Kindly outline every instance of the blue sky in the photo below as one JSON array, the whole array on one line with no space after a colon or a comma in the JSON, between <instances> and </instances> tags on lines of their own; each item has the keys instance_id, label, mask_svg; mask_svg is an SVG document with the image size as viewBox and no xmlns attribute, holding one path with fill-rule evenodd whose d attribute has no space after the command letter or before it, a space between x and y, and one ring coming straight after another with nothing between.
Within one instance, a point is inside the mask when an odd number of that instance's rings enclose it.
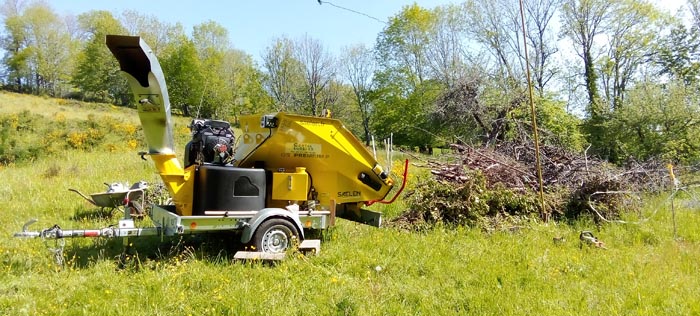
<instances>
[{"instance_id":1,"label":"blue sky","mask_svg":"<svg viewBox=\"0 0 700 316\"><path fill-rule=\"evenodd\" d=\"M313 38L320 40L332 53L337 54L346 46L361 43L372 46L385 25L371 18L335 7L330 3L364 13L382 20L386 20L400 11L402 7L415 2L424 8L432 8L439 5L460 2L448 0L423 0L419 1L401 0L380 0L374 1L360 0L332 0L321 5L315 0L228 1L216 0L183 1L177 0L49 0L49 3L59 15L72 14L76 15L92 10L107 10L119 14L125 9L136 10L148 15L154 15L161 21L174 23L181 22L189 34L194 25L210 20L216 21L228 29L233 48L241 49L259 60L264 48L268 46L274 38L284 35L294 38L307 34Z\"/></svg>"}]
</instances>

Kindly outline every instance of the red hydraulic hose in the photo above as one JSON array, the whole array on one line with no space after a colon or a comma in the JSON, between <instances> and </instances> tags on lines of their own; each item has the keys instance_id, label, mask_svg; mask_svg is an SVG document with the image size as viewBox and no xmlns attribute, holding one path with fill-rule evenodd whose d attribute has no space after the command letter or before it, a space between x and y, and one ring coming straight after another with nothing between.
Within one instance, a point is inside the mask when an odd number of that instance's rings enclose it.
<instances>
[{"instance_id":1,"label":"red hydraulic hose","mask_svg":"<svg viewBox=\"0 0 700 316\"><path fill-rule=\"evenodd\" d=\"M402 185L401 186L397 193L394 195L392 199L388 201L386 200L374 200L365 202L365 206L370 206L375 203L388 204L390 204L394 202L404 189L407 181L408 169L408 163L409 163L408 159L406 159L404 168Z\"/></svg>"}]
</instances>

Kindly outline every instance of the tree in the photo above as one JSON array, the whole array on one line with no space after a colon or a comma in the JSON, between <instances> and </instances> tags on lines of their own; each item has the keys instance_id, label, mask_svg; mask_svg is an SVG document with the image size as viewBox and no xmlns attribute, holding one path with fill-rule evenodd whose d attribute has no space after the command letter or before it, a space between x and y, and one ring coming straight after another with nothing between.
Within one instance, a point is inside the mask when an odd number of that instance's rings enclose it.
<instances>
[{"instance_id":1,"label":"tree","mask_svg":"<svg viewBox=\"0 0 700 316\"><path fill-rule=\"evenodd\" d=\"M687 0L686 4L692 16L692 27L690 28L700 29L700 0Z\"/></svg>"},{"instance_id":2,"label":"tree","mask_svg":"<svg viewBox=\"0 0 700 316\"><path fill-rule=\"evenodd\" d=\"M294 56L294 42L285 36L274 40L272 44L266 48L263 58L263 66L265 70L264 85L270 94L278 109L279 110L289 110L293 112L301 110L297 102L297 93L302 85L303 75L302 64Z\"/></svg>"},{"instance_id":3,"label":"tree","mask_svg":"<svg viewBox=\"0 0 700 316\"><path fill-rule=\"evenodd\" d=\"M229 49L225 54L225 56L221 71L226 85L226 91L231 95L228 99L232 100L232 105L229 111L230 115L237 116L242 113L247 114L266 112L272 110L272 100L263 89L262 82L262 74L255 66L251 56L242 51L233 49Z\"/></svg>"},{"instance_id":4,"label":"tree","mask_svg":"<svg viewBox=\"0 0 700 316\"><path fill-rule=\"evenodd\" d=\"M431 30L429 35L431 39L426 51L427 61L430 68L436 79L440 80L448 87L453 88L465 75L466 68L465 61L465 56L466 47L463 39L467 37L467 31L465 11L463 6L454 5L438 6L433 11L436 17L435 25Z\"/></svg>"},{"instance_id":5,"label":"tree","mask_svg":"<svg viewBox=\"0 0 700 316\"><path fill-rule=\"evenodd\" d=\"M385 28L378 36L375 51L378 68L374 77L376 85L371 97L374 107L372 128L380 139L389 137L391 133L396 133L394 138L395 144L416 147L432 146L435 136L435 131L429 121L429 114L432 110L436 99L444 87L443 83L434 79L427 58L427 50L431 43L431 37L437 18L433 12L415 4L405 7L391 19Z\"/></svg>"},{"instance_id":6,"label":"tree","mask_svg":"<svg viewBox=\"0 0 700 316\"><path fill-rule=\"evenodd\" d=\"M583 68L584 80L588 96L588 106L587 113L592 120L596 121L600 119L606 112L600 101L600 97L598 87L598 75L595 68L596 62L594 58L596 37L603 33L604 30L611 18L614 2L609 0L565 0L562 10L562 32L569 37L576 47L576 53L583 61Z\"/></svg>"},{"instance_id":7,"label":"tree","mask_svg":"<svg viewBox=\"0 0 700 316\"><path fill-rule=\"evenodd\" d=\"M409 91L418 86L428 77L429 69L425 50L429 45L430 38L429 34L434 26L436 19L435 15L429 10L422 8L416 4L404 7L396 16L391 18L387 27L378 36L376 49L378 62L381 68L395 73L395 75L403 77L405 82L411 85Z\"/></svg>"},{"instance_id":8,"label":"tree","mask_svg":"<svg viewBox=\"0 0 700 316\"><path fill-rule=\"evenodd\" d=\"M608 26L606 34L609 39L607 55L601 61L601 79L606 100L613 112L623 105L626 90L633 80L639 66L650 59L654 49L652 43L661 30L661 24L667 19L650 3L638 0L626 0L619 3L612 12L613 23Z\"/></svg>"},{"instance_id":9,"label":"tree","mask_svg":"<svg viewBox=\"0 0 700 316\"><path fill-rule=\"evenodd\" d=\"M602 34L611 18L615 2L608 0L565 0L562 10L562 32L568 36L576 48L576 53L583 62L584 83L587 91L587 103L586 113L588 118L584 125L585 132L588 136L588 140L593 147L593 151L605 158L616 160L615 146L610 141L605 125L610 115L609 108L601 101L598 86L598 73L596 69L595 48L596 38Z\"/></svg>"},{"instance_id":10,"label":"tree","mask_svg":"<svg viewBox=\"0 0 700 316\"><path fill-rule=\"evenodd\" d=\"M375 78L378 87L370 94L370 99L374 105L372 116L371 127L378 139L388 138L393 134L394 143L412 148L424 148L433 146L436 138L436 126L431 123L429 115L432 111L436 100L445 88L440 81L432 80L424 81L407 94L404 94L402 83L394 81L390 73L378 72Z\"/></svg>"},{"instance_id":11,"label":"tree","mask_svg":"<svg viewBox=\"0 0 700 316\"><path fill-rule=\"evenodd\" d=\"M294 45L295 49L295 57L301 64L304 76L304 95L303 104L308 104L308 108L303 111L314 116L320 115L321 109L328 109L338 100L338 93L333 88L332 82L335 76L335 69L334 60L319 41L305 35Z\"/></svg>"},{"instance_id":12,"label":"tree","mask_svg":"<svg viewBox=\"0 0 700 316\"><path fill-rule=\"evenodd\" d=\"M625 99L625 105L615 113L610 123L611 129L614 133L623 159L633 158L639 160L659 158L676 163L696 164L700 159L700 108L696 107L699 101L697 92L685 86L684 82L673 81L664 85L648 81L644 81L630 91L629 97Z\"/></svg>"},{"instance_id":13,"label":"tree","mask_svg":"<svg viewBox=\"0 0 700 316\"><path fill-rule=\"evenodd\" d=\"M586 140L581 131L580 127L582 120L576 116L566 111L566 102L557 99L554 95L548 94L542 97L536 95L533 101L537 109L537 118L539 141L543 144L553 145L558 147L577 152L581 151L585 148ZM532 137L531 113L529 107L521 107L513 112L512 119L517 127L513 136L519 139L525 139L529 142Z\"/></svg>"},{"instance_id":14,"label":"tree","mask_svg":"<svg viewBox=\"0 0 700 316\"><path fill-rule=\"evenodd\" d=\"M174 41L171 47L165 51L161 63L164 74L167 80L167 84L170 101L174 109L180 109L186 115L191 115L198 116L198 113L191 113L192 110L198 110L202 102L204 87L206 81L202 69L202 65L197 54L196 48L192 40L183 35Z\"/></svg>"},{"instance_id":15,"label":"tree","mask_svg":"<svg viewBox=\"0 0 700 316\"><path fill-rule=\"evenodd\" d=\"M215 57L211 55L221 54L230 48L229 36L228 31L226 28L214 21L210 20L208 21L194 26L192 35L194 43L198 50L198 54L204 59Z\"/></svg>"},{"instance_id":16,"label":"tree","mask_svg":"<svg viewBox=\"0 0 700 316\"><path fill-rule=\"evenodd\" d=\"M23 91L23 79L28 76L27 60L29 53L26 48L27 44L27 33L23 25L21 14L24 9L25 2L21 0L5 0L0 7L0 15L2 16L5 29L5 34L1 37L1 42L4 52L2 61L4 66L3 81L12 89L16 91Z\"/></svg>"},{"instance_id":17,"label":"tree","mask_svg":"<svg viewBox=\"0 0 700 316\"><path fill-rule=\"evenodd\" d=\"M229 47L228 31L221 25L213 21L208 21L201 24L194 26L192 40L197 51L197 55L201 63L201 72L203 79L204 86L201 92L201 99L197 111L200 117L217 118L224 118L228 109L233 103L230 94L226 92L227 85L224 79L223 67L225 55Z\"/></svg>"},{"instance_id":18,"label":"tree","mask_svg":"<svg viewBox=\"0 0 700 316\"><path fill-rule=\"evenodd\" d=\"M184 31L181 24L171 24L160 21L155 15L146 15L134 10L124 10L121 15L121 22L128 34L141 36L157 56L160 52L168 46L172 41L184 36Z\"/></svg>"},{"instance_id":19,"label":"tree","mask_svg":"<svg viewBox=\"0 0 700 316\"><path fill-rule=\"evenodd\" d=\"M25 88L29 88L29 81L31 76L30 61L30 57L32 53L28 43L28 35L20 15L5 17L4 22L8 35L3 38L3 46L5 53L3 60L7 72L6 77L9 85L16 91L23 92Z\"/></svg>"},{"instance_id":20,"label":"tree","mask_svg":"<svg viewBox=\"0 0 700 316\"><path fill-rule=\"evenodd\" d=\"M520 28L519 15L513 9L515 4L508 0L488 1L472 1L466 2L467 20L469 30L474 39L479 43L494 57L496 62L495 69L498 72L495 77L503 81L503 89L512 89L516 83L523 80L515 80L515 78L524 78L524 67L515 68L519 62L519 53L522 43L518 36Z\"/></svg>"},{"instance_id":21,"label":"tree","mask_svg":"<svg viewBox=\"0 0 700 316\"><path fill-rule=\"evenodd\" d=\"M365 143L369 145L371 136L370 127L370 116L372 112L372 103L370 99L370 95L372 88L372 77L376 67L373 57L373 52L361 44L344 49L345 53L342 57L341 64L345 66L343 70L344 77L351 84L355 104L359 110Z\"/></svg>"},{"instance_id":22,"label":"tree","mask_svg":"<svg viewBox=\"0 0 700 316\"><path fill-rule=\"evenodd\" d=\"M131 104L132 98L126 80L121 74L119 65L104 43L107 34L123 34L125 31L120 22L108 11L91 11L78 16L78 20L83 31L86 35L87 40L77 58L76 65L73 76L72 83L81 90L84 99L106 102L114 102L124 105Z\"/></svg>"},{"instance_id":23,"label":"tree","mask_svg":"<svg viewBox=\"0 0 700 316\"><path fill-rule=\"evenodd\" d=\"M552 33L551 21L561 4L562 0L531 0L524 2L524 8L526 12L526 37L531 48L529 48L531 61L529 61L533 76L534 86L541 98L545 96L545 88L557 71L553 61L553 58L558 51L557 42L555 37Z\"/></svg>"},{"instance_id":24,"label":"tree","mask_svg":"<svg viewBox=\"0 0 700 316\"><path fill-rule=\"evenodd\" d=\"M674 79L684 83L687 86L695 86L700 78L700 61L698 61L698 55L700 52L700 30L696 27L686 28L684 24L678 23L673 28L668 35L660 39L655 48L657 53L653 56L654 62L660 67L659 71L659 75L667 75Z\"/></svg>"},{"instance_id":25,"label":"tree","mask_svg":"<svg viewBox=\"0 0 700 316\"><path fill-rule=\"evenodd\" d=\"M588 97L587 117L584 127L594 152L611 161L619 161L618 147L615 143L615 137L608 128L610 119L623 106L626 92L638 76L640 66L651 58L653 51L653 43L665 24L670 21L651 4L643 0L612 1L608 0L566 0L563 10L563 30L578 48L576 53L583 61L583 70ZM604 88L601 96L599 87Z\"/></svg>"},{"instance_id":26,"label":"tree","mask_svg":"<svg viewBox=\"0 0 700 316\"><path fill-rule=\"evenodd\" d=\"M19 1L6 1L2 9L7 34L3 39L3 47L6 52L3 61L6 67L8 80L17 91L30 91L36 94L46 93L52 96L60 95L67 88L65 84L68 78L68 72L71 66L70 61L70 51L71 45L65 22L58 17L48 5L40 2L35 2L25 8Z\"/></svg>"},{"instance_id":27,"label":"tree","mask_svg":"<svg viewBox=\"0 0 700 316\"><path fill-rule=\"evenodd\" d=\"M47 5L36 3L26 9L23 16L29 34L32 51L31 62L33 70L33 87L35 93L47 93L52 96L60 96L63 91L67 90L63 83L68 80L68 73L71 69L70 58L70 38L64 23Z\"/></svg>"}]
</instances>

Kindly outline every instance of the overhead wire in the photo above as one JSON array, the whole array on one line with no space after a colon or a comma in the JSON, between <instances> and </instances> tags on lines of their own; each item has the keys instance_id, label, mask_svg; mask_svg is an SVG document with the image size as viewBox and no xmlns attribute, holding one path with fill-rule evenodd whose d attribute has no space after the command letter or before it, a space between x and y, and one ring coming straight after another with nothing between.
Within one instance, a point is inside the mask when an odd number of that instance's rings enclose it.
<instances>
[{"instance_id":1,"label":"overhead wire","mask_svg":"<svg viewBox=\"0 0 700 316\"><path fill-rule=\"evenodd\" d=\"M361 15L379 22L384 24L388 23L385 21L365 13L352 9L337 5L329 1L317 0L319 4L320 5L324 4L328 4L336 8L351 12L357 14Z\"/></svg>"}]
</instances>

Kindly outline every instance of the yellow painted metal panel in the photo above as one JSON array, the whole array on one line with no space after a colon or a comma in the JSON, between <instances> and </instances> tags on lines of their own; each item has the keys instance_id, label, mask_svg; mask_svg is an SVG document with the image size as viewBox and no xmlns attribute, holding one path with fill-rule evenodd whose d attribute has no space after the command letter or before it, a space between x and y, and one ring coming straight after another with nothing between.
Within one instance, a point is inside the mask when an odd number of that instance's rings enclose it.
<instances>
[{"instance_id":1,"label":"yellow painted metal panel","mask_svg":"<svg viewBox=\"0 0 700 316\"><path fill-rule=\"evenodd\" d=\"M272 200L303 201L307 200L309 189L309 177L304 168L297 168L296 172L277 172L273 173L272 188Z\"/></svg>"},{"instance_id":2,"label":"yellow painted metal panel","mask_svg":"<svg viewBox=\"0 0 700 316\"><path fill-rule=\"evenodd\" d=\"M183 169L175 154L151 154L150 156L153 160L156 167L165 185L172 197L175 205L177 214L183 216L188 216L192 215L192 207L194 183L194 165L187 168Z\"/></svg>"},{"instance_id":3,"label":"yellow painted metal panel","mask_svg":"<svg viewBox=\"0 0 700 316\"><path fill-rule=\"evenodd\" d=\"M244 167L263 166L268 170L275 172L280 169L293 170L297 167L305 167L310 177L310 183L315 188L321 205L329 206L332 199L337 203L355 203L381 199L385 197L393 185L389 179L382 177L383 170L368 150L339 120L327 118L296 115L285 113L274 114L275 124L269 128L261 126L261 116L247 116L241 118L242 141L236 151L237 166Z\"/></svg>"}]
</instances>

